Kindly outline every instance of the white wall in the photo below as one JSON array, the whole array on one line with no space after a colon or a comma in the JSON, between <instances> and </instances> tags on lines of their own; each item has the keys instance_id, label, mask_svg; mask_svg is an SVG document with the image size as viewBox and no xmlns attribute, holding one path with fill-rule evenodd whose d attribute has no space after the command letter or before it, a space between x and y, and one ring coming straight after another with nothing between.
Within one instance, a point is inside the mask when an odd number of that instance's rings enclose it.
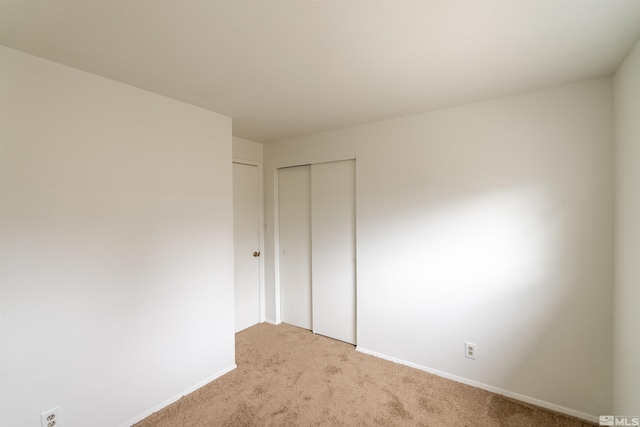
<instances>
[{"instance_id":1,"label":"white wall","mask_svg":"<svg viewBox=\"0 0 640 427\"><path fill-rule=\"evenodd\" d=\"M256 142L236 137L233 137L232 150L234 160L235 159L239 159L262 163L263 159L263 144Z\"/></svg>"},{"instance_id":2,"label":"white wall","mask_svg":"<svg viewBox=\"0 0 640 427\"><path fill-rule=\"evenodd\" d=\"M640 42L638 42L615 76L616 183L616 279L614 297L614 368L613 413L621 415L640 415L640 326L640 228L639 224L640 212Z\"/></svg>"},{"instance_id":3,"label":"white wall","mask_svg":"<svg viewBox=\"0 0 640 427\"><path fill-rule=\"evenodd\" d=\"M40 427L39 413L59 405L64 427L123 425L149 410L234 366L232 222L231 120L226 117L106 79L0 47L1 79L1 233L2 249L0 394L3 426Z\"/></svg>"},{"instance_id":4,"label":"white wall","mask_svg":"<svg viewBox=\"0 0 640 427\"><path fill-rule=\"evenodd\" d=\"M265 144L266 214L271 231L274 223L273 173L276 166L309 163L355 152L357 168L358 345L361 349L544 402L546 406L587 417L611 412L613 237L613 80L606 78L513 97ZM267 233L267 318L275 320L274 234ZM464 359L464 341L476 342L478 360Z\"/></svg>"}]
</instances>

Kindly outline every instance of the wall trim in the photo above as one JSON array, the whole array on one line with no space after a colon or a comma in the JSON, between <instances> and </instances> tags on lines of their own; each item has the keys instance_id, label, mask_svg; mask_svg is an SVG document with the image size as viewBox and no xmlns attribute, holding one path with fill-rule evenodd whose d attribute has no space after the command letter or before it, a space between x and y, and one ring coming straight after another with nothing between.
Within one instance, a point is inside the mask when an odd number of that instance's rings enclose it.
<instances>
[{"instance_id":1,"label":"wall trim","mask_svg":"<svg viewBox=\"0 0 640 427\"><path fill-rule=\"evenodd\" d=\"M295 160L286 162L282 162L274 166L274 170L292 167L303 166L315 164L327 163L350 160L356 160L356 153L346 153L342 154L319 156L311 156L310 158L302 159Z\"/></svg>"},{"instance_id":2,"label":"wall trim","mask_svg":"<svg viewBox=\"0 0 640 427\"><path fill-rule=\"evenodd\" d=\"M276 326L280 323L273 320L269 319L265 319L265 323Z\"/></svg>"},{"instance_id":3,"label":"wall trim","mask_svg":"<svg viewBox=\"0 0 640 427\"><path fill-rule=\"evenodd\" d=\"M232 365L227 367L213 375L170 398L124 423L118 427L130 427L134 424L139 422L156 412L166 407L180 399L186 395L191 393L211 382L237 368L235 363Z\"/></svg>"},{"instance_id":4,"label":"wall trim","mask_svg":"<svg viewBox=\"0 0 640 427\"><path fill-rule=\"evenodd\" d=\"M442 371L417 364L380 353L357 346L356 351L396 363L418 369L441 377L488 391L534 405L557 412L575 417L595 423L599 423L599 417L594 415L567 408L551 403L489 385L461 377Z\"/></svg>"}]
</instances>

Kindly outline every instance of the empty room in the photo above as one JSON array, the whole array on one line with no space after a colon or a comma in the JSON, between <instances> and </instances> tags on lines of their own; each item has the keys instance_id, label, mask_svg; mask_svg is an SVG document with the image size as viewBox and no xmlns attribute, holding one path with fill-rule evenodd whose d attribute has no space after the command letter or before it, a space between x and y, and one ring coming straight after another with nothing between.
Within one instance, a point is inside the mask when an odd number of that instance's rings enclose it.
<instances>
[{"instance_id":1,"label":"empty room","mask_svg":"<svg viewBox=\"0 0 640 427\"><path fill-rule=\"evenodd\" d=\"M215 1L211 0L0 0L0 427L97 427L377 425L396 426L553 426L640 425L640 0Z\"/></svg>"}]
</instances>

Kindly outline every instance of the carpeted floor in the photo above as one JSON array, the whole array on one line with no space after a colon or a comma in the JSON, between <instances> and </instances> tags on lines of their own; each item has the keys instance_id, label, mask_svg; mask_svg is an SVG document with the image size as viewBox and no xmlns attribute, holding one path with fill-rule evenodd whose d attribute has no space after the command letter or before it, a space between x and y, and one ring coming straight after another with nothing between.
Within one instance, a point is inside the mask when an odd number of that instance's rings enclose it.
<instances>
[{"instance_id":1,"label":"carpeted floor","mask_svg":"<svg viewBox=\"0 0 640 427\"><path fill-rule=\"evenodd\" d=\"M134 427L269 426L443 426L462 427L490 426L511 427L592 426L593 424L516 401L492 393L355 351L354 346L314 334L309 331L284 324L277 326L262 323L236 334L236 361L238 368L140 422Z\"/></svg>"}]
</instances>

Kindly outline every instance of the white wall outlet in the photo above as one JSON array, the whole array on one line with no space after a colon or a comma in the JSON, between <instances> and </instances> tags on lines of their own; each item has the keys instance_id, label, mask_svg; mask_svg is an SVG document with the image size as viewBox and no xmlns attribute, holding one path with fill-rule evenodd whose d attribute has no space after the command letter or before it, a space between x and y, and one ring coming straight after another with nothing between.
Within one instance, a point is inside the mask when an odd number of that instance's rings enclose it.
<instances>
[{"instance_id":1,"label":"white wall outlet","mask_svg":"<svg viewBox=\"0 0 640 427\"><path fill-rule=\"evenodd\" d=\"M61 408L57 407L52 409L41 414L41 427L60 427L60 409Z\"/></svg>"},{"instance_id":2,"label":"white wall outlet","mask_svg":"<svg viewBox=\"0 0 640 427\"><path fill-rule=\"evenodd\" d=\"M474 343L469 342L465 342L465 357L476 360L476 344Z\"/></svg>"}]
</instances>

